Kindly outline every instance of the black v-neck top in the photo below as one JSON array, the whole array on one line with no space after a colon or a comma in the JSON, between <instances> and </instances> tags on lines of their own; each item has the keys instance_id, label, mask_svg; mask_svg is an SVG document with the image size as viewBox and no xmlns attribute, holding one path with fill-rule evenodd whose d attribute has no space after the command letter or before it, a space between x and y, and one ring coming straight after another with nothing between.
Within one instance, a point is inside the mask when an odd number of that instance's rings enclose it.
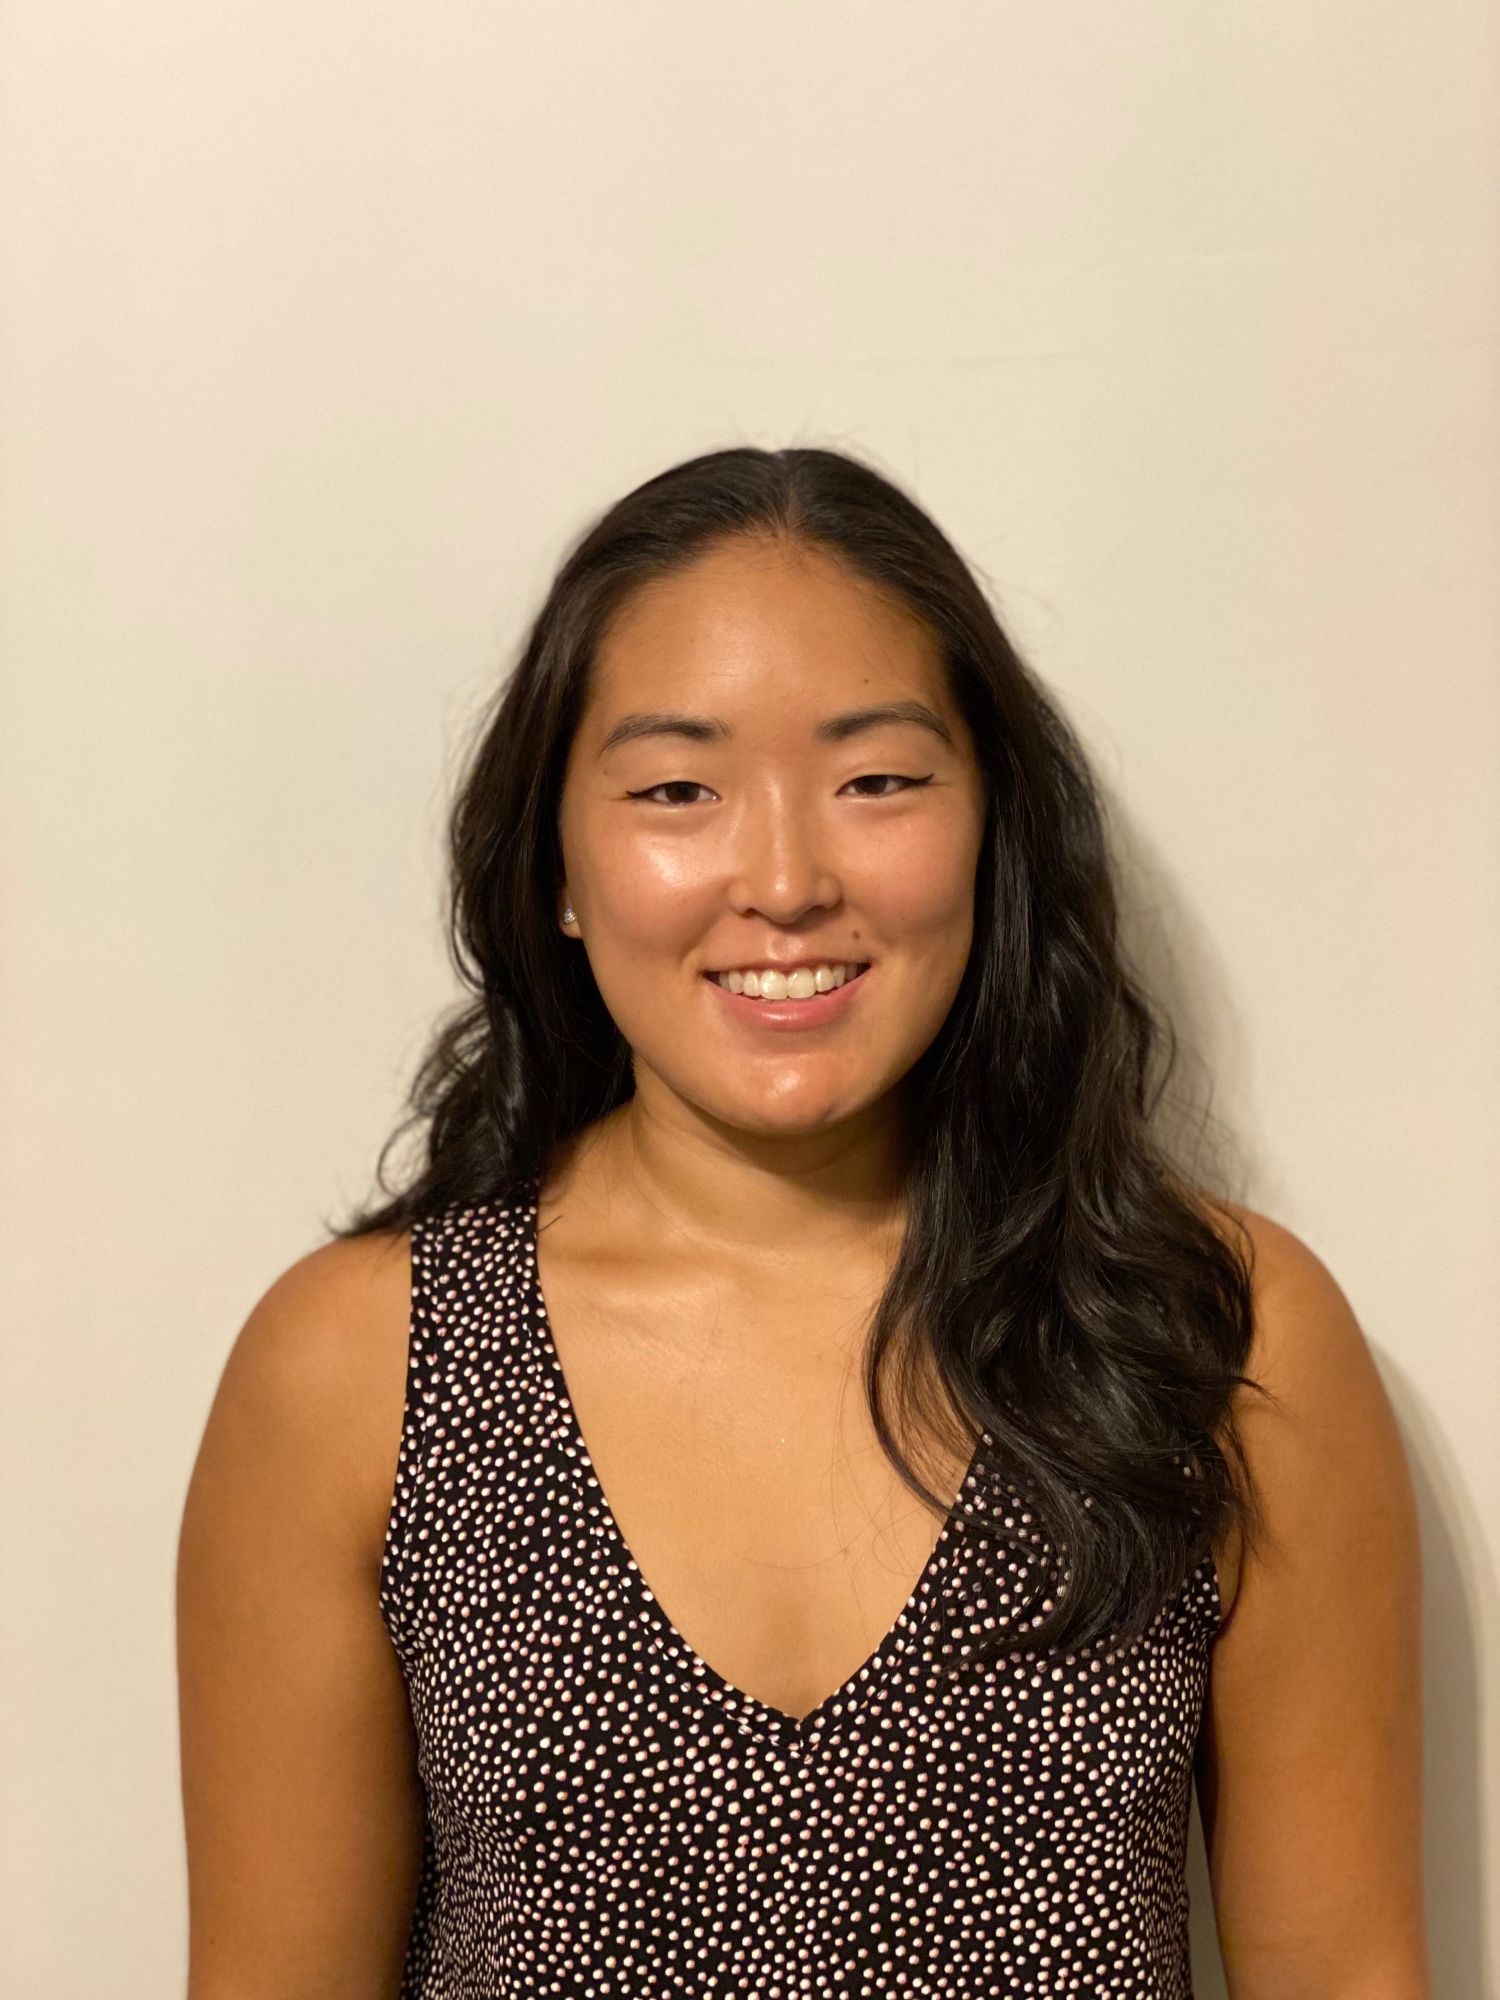
<instances>
[{"instance_id":1,"label":"black v-neck top","mask_svg":"<svg viewBox=\"0 0 1500 2000\"><path fill-rule=\"evenodd\" d=\"M598 1482L560 1366L536 1272L537 1187L417 1222L412 1233L412 1302L406 1405L379 1583L379 1604L409 1690L427 1816L401 1999L792 2000L890 1994L956 2000L1075 1995L1190 2000L1185 1857L1193 1758L1221 1606L1210 1556L1137 1642L1067 1654L1014 1655L954 1681L937 1673L1015 1601L1030 1567L1024 1555L965 1532L968 1515L997 1507L1024 1543L1045 1546L1012 1488L991 1475L983 1437L941 1536L897 1621L861 1667L807 1716L795 1719L732 1685L688 1647L638 1570Z\"/></svg>"}]
</instances>

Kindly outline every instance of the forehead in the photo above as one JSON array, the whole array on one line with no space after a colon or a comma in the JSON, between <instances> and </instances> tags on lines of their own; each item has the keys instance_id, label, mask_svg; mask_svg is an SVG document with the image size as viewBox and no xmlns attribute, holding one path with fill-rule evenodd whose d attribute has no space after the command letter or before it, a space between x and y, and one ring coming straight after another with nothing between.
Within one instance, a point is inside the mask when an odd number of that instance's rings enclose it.
<instances>
[{"instance_id":1,"label":"forehead","mask_svg":"<svg viewBox=\"0 0 1500 2000\"><path fill-rule=\"evenodd\" d=\"M742 537L714 548L681 570L637 588L615 614L596 651L591 704L597 715L615 705L697 690L728 700L738 687L748 698L823 703L833 690L897 688L943 702L945 678L937 644L928 627L894 595L865 580L828 551L766 539Z\"/></svg>"}]
</instances>

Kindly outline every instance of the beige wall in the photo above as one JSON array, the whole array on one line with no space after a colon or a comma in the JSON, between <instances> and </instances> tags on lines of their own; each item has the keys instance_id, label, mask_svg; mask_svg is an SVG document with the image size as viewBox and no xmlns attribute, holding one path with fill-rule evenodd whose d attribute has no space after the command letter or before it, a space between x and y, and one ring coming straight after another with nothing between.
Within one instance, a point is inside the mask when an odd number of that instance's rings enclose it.
<instances>
[{"instance_id":1,"label":"beige wall","mask_svg":"<svg viewBox=\"0 0 1500 2000\"><path fill-rule=\"evenodd\" d=\"M1122 823L1140 946L1217 1080L1216 1108L1239 1134L1240 1193L1305 1236L1341 1280L1373 1343L1415 1461L1428 1562L1432 1918L1441 1996L1485 1989L1481 1875L1496 1872L1496 1602L1500 947L1497 14L1486 5L808 0L331 5L328 0L13 0L3 43L3 891L4 1672L0 1988L52 2000L154 2000L180 1989L185 1950L172 1639L173 1546L188 1469L225 1352L253 1299L364 1181L428 1022L449 994L439 911L441 811L467 727L570 534L628 483L724 441L844 443L910 485L990 579L1002 615L1081 724ZM1201 1906L1202 1992L1219 1991Z\"/></svg>"}]
</instances>

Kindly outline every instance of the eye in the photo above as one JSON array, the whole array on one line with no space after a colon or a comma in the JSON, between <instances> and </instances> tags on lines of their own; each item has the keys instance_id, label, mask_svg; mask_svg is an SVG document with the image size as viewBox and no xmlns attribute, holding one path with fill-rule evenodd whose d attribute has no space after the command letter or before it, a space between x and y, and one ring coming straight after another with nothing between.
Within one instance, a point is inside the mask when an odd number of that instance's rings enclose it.
<instances>
[{"instance_id":1,"label":"eye","mask_svg":"<svg viewBox=\"0 0 1500 2000\"><path fill-rule=\"evenodd\" d=\"M692 781L666 781L661 784L642 791L626 792L629 799L642 799L667 805L692 803L692 801L674 801L666 800L656 801L654 794L675 790L704 790L708 789Z\"/></svg>"},{"instance_id":2,"label":"eye","mask_svg":"<svg viewBox=\"0 0 1500 2000\"><path fill-rule=\"evenodd\" d=\"M851 785L862 785L889 779L903 790L914 789L931 782L931 774L921 779L915 779L893 774L869 774L850 781ZM897 792L872 793L866 793L862 796L883 798L897 796Z\"/></svg>"},{"instance_id":3,"label":"eye","mask_svg":"<svg viewBox=\"0 0 1500 2000\"><path fill-rule=\"evenodd\" d=\"M704 791L710 789L693 781L670 781L639 791L627 791L626 796L632 800L641 800L673 807L694 804L692 799L657 799L657 793ZM896 774L865 774L849 782L852 786L889 782L903 791L918 788L932 782L932 774L922 778L912 778ZM862 796L870 798L888 798L900 795L898 791L883 791L876 793L865 792Z\"/></svg>"}]
</instances>

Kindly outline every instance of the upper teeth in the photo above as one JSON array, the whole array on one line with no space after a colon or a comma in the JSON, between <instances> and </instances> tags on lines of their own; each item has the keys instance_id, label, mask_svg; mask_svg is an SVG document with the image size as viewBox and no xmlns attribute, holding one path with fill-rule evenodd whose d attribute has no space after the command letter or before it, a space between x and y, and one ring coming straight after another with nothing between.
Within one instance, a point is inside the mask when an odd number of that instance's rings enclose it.
<instances>
[{"instance_id":1,"label":"upper teeth","mask_svg":"<svg viewBox=\"0 0 1500 2000\"><path fill-rule=\"evenodd\" d=\"M714 974L715 981L732 992L763 999L804 999L839 987L860 969L856 963L801 967L789 974L773 969L737 969Z\"/></svg>"}]
</instances>

